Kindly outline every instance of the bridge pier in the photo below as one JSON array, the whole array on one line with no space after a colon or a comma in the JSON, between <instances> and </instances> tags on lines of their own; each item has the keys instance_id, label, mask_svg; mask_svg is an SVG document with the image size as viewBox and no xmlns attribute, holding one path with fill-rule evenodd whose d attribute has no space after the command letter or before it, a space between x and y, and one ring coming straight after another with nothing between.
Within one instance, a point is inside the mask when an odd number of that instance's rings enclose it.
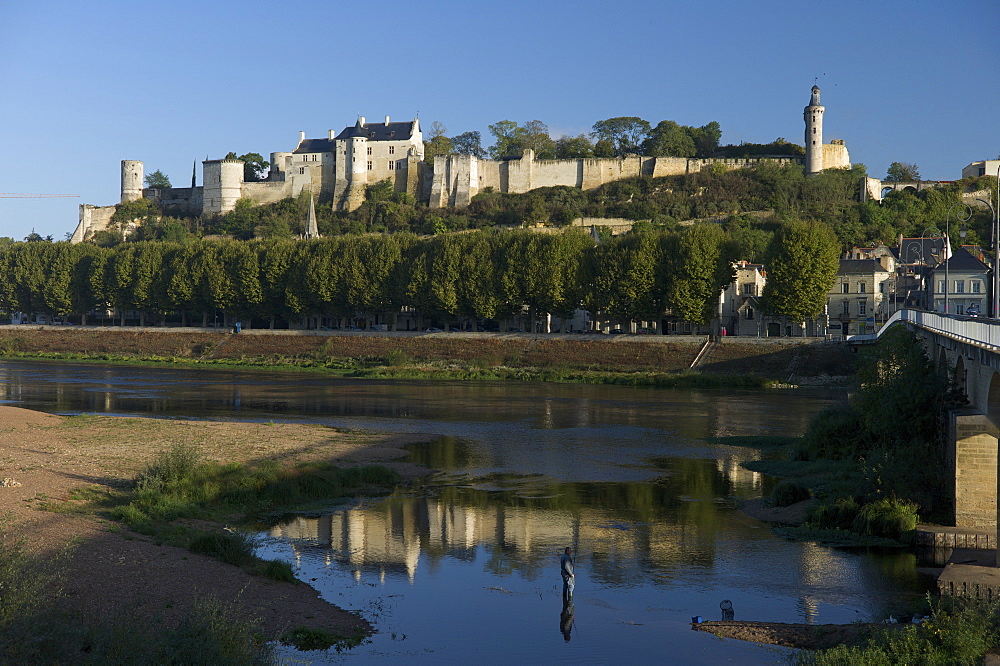
<instances>
[{"instance_id":1,"label":"bridge pier","mask_svg":"<svg viewBox=\"0 0 1000 666\"><path fill-rule=\"evenodd\" d=\"M961 408L949 412L948 452L954 480L955 527L996 532L998 521L998 443L997 430L987 415L973 408Z\"/></svg>"}]
</instances>

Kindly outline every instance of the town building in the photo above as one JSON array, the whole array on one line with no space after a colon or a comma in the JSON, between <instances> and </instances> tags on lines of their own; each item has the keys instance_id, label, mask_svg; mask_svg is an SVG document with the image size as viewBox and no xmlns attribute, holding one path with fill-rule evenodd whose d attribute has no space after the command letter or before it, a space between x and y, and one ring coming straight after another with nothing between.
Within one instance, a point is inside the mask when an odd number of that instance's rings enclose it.
<instances>
[{"instance_id":1,"label":"town building","mask_svg":"<svg viewBox=\"0 0 1000 666\"><path fill-rule=\"evenodd\" d=\"M950 258L933 268L930 278L931 297L929 301L933 306L934 312L963 315L973 304L980 314L986 314L988 308L991 271L982 250L979 246L959 246Z\"/></svg>"},{"instance_id":2,"label":"town building","mask_svg":"<svg viewBox=\"0 0 1000 666\"><path fill-rule=\"evenodd\" d=\"M895 257L885 247L870 249L855 249L847 257L840 260L837 275L828 297L829 331L831 335L845 337L851 335L873 333L890 315L891 302L885 297L893 291L891 278L895 272Z\"/></svg>"}]
</instances>

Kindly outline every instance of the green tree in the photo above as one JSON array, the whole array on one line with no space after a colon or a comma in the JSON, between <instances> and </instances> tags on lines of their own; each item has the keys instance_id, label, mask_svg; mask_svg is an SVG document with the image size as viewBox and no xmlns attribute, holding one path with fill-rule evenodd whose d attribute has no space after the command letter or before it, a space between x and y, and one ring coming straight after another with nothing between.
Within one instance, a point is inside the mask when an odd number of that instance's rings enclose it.
<instances>
[{"instance_id":1,"label":"green tree","mask_svg":"<svg viewBox=\"0 0 1000 666\"><path fill-rule=\"evenodd\" d=\"M613 158L616 154L616 150L613 142L607 139L598 139L594 145L594 157L601 158Z\"/></svg>"},{"instance_id":2,"label":"green tree","mask_svg":"<svg viewBox=\"0 0 1000 666\"><path fill-rule=\"evenodd\" d=\"M594 156L594 145L587 135L582 134L575 137L567 136L563 136L556 140L555 145L555 158L560 159L583 158L589 158Z\"/></svg>"},{"instance_id":3,"label":"green tree","mask_svg":"<svg viewBox=\"0 0 1000 666\"><path fill-rule=\"evenodd\" d=\"M556 151L556 145L549 134L547 125L539 120L532 120L521 125L509 120L504 120L487 127L495 139L495 144L489 148L489 155L495 159L520 156L526 148L533 150L537 159L551 159L555 157Z\"/></svg>"},{"instance_id":4,"label":"green tree","mask_svg":"<svg viewBox=\"0 0 1000 666\"><path fill-rule=\"evenodd\" d=\"M520 129L522 151L525 149L531 149L535 154L536 159L555 159L556 149L555 143L551 137L548 128L546 124L538 120L533 120L525 123Z\"/></svg>"},{"instance_id":5,"label":"green tree","mask_svg":"<svg viewBox=\"0 0 1000 666\"><path fill-rule=\"evenodd\" d=\"M919 170L916 164L910 163L892 162L888 168L885 180L891 182L914 182L920 180Z\"/></svg>"},{"instance_id":6,"label":"green tree","mask_svg":"<svg viewBox=\"0 0 1000 666\"><path fill-rule=\"evenodd\" d=\"M650 123L638 117L616 117L598 121L592 126L591 136L596 142L607 141L614 147L615 155L619 157L629 153L640 153L640 146L650 131Z\"/></svg>"},{"instance_id":7,"label":"green tree","mask_svg":"<svg viewBox=\"0 0 1000 666\"><path fill-rule=\"evenodd\" d=\"M719 295L724 286L732 280L733 271L722 251L725 234L719 226L714 224L697 224L676 235L667 263L670 276L667 303L674 314L687 322L704 324L714 317Z\"/></svg>"},{"instance_id":8,"label":"green tree","mask_svg":"<svg viewBox=\"0 0 1000 666\"><path fill-rule=\"evenodd\" d=\"M170 180L163 172L158 169L145 176L144 180L146 188L159 189L168 189L172 187Z\"/></svg>"},{"instance_id":9,"label":"green tree","mask_svg":"<svg viewBox=\"0 0 1000 666\"><path fill-rule=\"evenodd\" d=\"M472 155L481 158L486 157L486 151L482 148L481 141L481 134L477 131L467 131L452 138L453 150L455 153Z\"/></svg>"},{"instance_id":10,"label":"green tree","mask_svg":"<svg viewBox=\"0 0 1000 666\"><path fill-rule=\"evenodd\" d=\"M642 144L642 150L645 155L658 157L663 156L688 157L694 157L698 151L694 140L684 127L673 121L665 120L659 123L650 131L649 136Z\"/></svg>"},{"instance_id":11,"label":"green tree","mask_svg":"<svg viewBox=\"0 0 1000 666\"><path fill-rule=\"evenodd\" d=\"M805 320L822 313L839 267L839 246L836 236L829 226L821 222L796 220L784 224L777 230L768 253L767 267L768 277L763 293L763 307L772 314L785 316L804 325Z\"/></svg>"},{"instance_id":12,"label":"green tree","mask_svg":"<svg viewBox=\"0 0 1000 666\"><path fill-rule=\"evenodd\" d=\"M244 162L244 182L260 182L266 180L269 172L270 166L269 162L261 155L257 153L247 153L236 158Z\"/></svg>"},{"instance_id":13,"label":"green tree","mask_svg":"<svg viewBox=\"0 0 1000 666\"><path fill-rule=\"evenodd\" d=\"M455 152L453 140L443 135L438 135L429 140L424 142L424 157L425 161L432 162L437 155L446 155Z\"/></svg>"}]
</instances>

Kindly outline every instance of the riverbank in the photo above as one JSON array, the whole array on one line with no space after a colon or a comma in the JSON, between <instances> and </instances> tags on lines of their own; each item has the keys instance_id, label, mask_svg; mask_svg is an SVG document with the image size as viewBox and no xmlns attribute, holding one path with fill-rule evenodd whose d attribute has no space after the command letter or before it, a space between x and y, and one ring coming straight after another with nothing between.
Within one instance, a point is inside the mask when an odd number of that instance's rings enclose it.
<instances>
[{"instance_id":1,"label":"riverbank","mask_svg":"<svg viewBox=\"0 0 1000 666\"><path fill-rule=\"evenodd\" d=\"M428 440L427 435L369 435L310 425L180 421L92 416L62 417L3 405L0 410L0 514L5 515L5 531L23 536L28 553L48 560L68 551L60 605L83 622L115 621L122 618L170 628L176 625L201 599L213 599L242 619L258 623L265 638L274 638L299 626L345 636L371 633L372 628L361 617L323 601L314 589L302 583L284 583L252 575L235 566L133 534L85 509L85 498L89 493L121 487L161 452L182 443L192 446L204 459L222 462L276 461L283 465L322 460L345 466L380 463L395 470L410 481L430 471L403 461L405 445Z\"/></svg>"},{"instance_id":2,"label":"riverbank","mask_svg":"<svg viewBox=\"0 0 1000 666\"><path fill-rule=\"evenodd\" d=\"M827 385L843 383L854 374L856 355L843 344L803 338L723 338L713 345L703 336L601 335L458 333L402 333L255 330L234 334L217 329L173 328L22 326L0 327L0 356L12 358L84 360L108 362L235 366L314 370L354 377L425 379L513 380L627 384L649 386L706 386Z\"/></svg>"}]
</instances>

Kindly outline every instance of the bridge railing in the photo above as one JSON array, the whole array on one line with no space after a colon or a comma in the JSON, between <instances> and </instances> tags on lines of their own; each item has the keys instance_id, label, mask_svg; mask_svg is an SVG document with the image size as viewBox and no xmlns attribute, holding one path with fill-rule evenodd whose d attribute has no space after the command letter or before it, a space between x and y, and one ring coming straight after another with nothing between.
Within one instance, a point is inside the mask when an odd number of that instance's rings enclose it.
<instances>
[{"instance_id":1,"label":"bridge railing","mask_svg":"<svg viewBox=\"0 0 1000 666\"><path fill-rule=\"evenodd\" d=\"M848 342L860 342L873 341L891 326L900 322L910 323L964 342L985 348L1000 349L1000 320L939 313L910 309L902 309L893 314L879 330L876 334L852 336L848 338Z\"/></svg>"}]
</instances>

